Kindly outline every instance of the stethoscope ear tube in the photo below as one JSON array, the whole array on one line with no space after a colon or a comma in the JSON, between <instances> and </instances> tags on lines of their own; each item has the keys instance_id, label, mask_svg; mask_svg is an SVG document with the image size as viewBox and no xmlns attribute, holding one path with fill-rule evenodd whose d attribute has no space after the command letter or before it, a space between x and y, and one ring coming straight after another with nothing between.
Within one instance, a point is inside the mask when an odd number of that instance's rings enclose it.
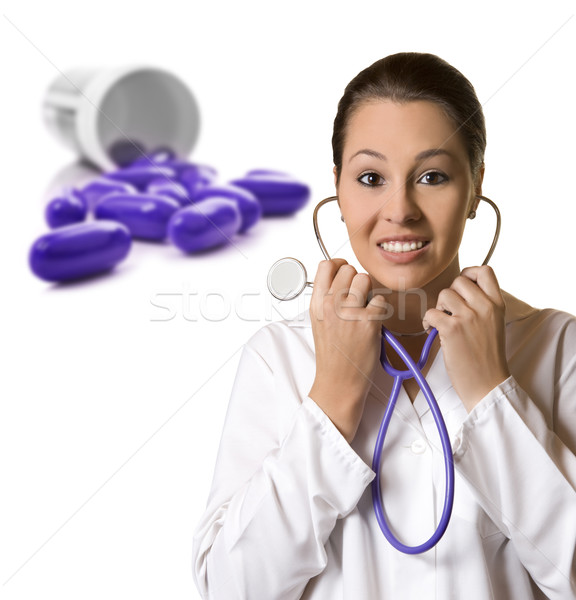
<instances>
[{"instance_id":1,"label":"stethoscope ear tube","mask_svg":"<svg viewBox=\"0 0 576 600\"><path fill-rule=\"evenodd\" d=\"M478 194L477 198L486 202L492 207L495 212L496 218L496 223L495 234L490 248L482 264L483 265L487 265L496 247L499 238L501 226L501 214L495 202L488 198Z\"/></svg>"},{"instance_id":2,"label":"stethoscope ear tube","mask_svg":"<svg viewBox=\"0 0 576 600\"><path fill-rule=\"evenodd\" d=\"M325 204L329 202L338 200L337 196L331 196L320 201L315 208L313 214L313 224L316 237L317 241L324 256L326 260L332 260L324 244L319 230L318 221L317 215L320 208Z\"/></svg>"}]
</instances>

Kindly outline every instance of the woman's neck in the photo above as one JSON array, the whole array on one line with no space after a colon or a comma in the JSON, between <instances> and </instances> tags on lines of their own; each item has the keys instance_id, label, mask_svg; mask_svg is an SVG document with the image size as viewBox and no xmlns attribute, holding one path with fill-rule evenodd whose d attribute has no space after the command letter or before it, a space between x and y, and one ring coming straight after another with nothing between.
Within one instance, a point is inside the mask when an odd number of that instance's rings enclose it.
<instances>
[{"instance_id":1,"label":"woman's neck","mask_svg":"<svg viewBox=\"0 0 576 600\"><path fill-rule=\"evenodd\" d=\"M439 293L444 289L449 287L460 272L459 263L457 257L452 264L439 276L421 288L417 288L393 290L386 290L385 297L390 306L389 317L385 323L385 327L391 331L403 334L423 332L422 321L427 310L436 307ZM378 289L375 285L374 292ZM380 286L380 290L385 289Z\"/></svg>"}]
</instances>

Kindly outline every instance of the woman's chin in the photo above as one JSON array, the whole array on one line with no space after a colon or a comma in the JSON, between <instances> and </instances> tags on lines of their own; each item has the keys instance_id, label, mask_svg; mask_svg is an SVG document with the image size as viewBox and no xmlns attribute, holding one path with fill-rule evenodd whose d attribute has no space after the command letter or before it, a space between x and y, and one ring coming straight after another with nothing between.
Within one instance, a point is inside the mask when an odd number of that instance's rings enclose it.
<instances>
[{"instance_id":1,"label":"woman's chin","mask_svg":"<svg viewBox=\"0 0 576 600\"><path fill-rule=\"evenodd\" d=\"M388 273L377 276L371 275L373 287L373 291L376 292L381 289L389 292L405 292L411 290L421 290L429 284L433 277L421 275L414 273L405 273L394 276Z\"/></svg>"},{"instance_id":2,"label":"woman's chin","mask_svg":"<svg viewBox=\"0 0 576 600\"><path fill-rule=\"evenodd\" d=\"M459 275L460 270L457 258L443 268L429 264L411 265L395 265L391 268L386 266L378 265L372 270L366 269L371 278L374 292L380 289L390 292L404 292L412 290L438 290L449 287L454 279Z\"/></svg>"}]
</instances>

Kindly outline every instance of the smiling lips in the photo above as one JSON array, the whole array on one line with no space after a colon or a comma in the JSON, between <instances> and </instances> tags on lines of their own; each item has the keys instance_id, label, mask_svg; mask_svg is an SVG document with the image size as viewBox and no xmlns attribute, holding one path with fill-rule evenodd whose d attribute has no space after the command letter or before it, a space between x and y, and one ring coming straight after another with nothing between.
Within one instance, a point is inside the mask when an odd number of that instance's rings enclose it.
<instances>
[{"instance_id":1,"label":"smiling lips","mask_svg":"<svg viewBox=\"0 0 576 600\"><path fill-rule=\"evenodd\" d=\"M429 243L428 241L416 240L392 240L390 241L385 241L378 244L385 251L399 254L402 253L412 252L416 250L419 250L425 246Z\"/></svg>"}]
</instances>

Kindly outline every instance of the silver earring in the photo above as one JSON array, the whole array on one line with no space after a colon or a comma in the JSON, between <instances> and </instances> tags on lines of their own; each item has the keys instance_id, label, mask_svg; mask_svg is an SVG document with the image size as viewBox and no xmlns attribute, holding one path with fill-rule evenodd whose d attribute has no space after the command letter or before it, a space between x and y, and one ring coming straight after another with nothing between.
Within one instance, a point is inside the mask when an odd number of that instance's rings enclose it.
<instances>
[{"instance_id":1,"label":"silver earring","mask_svg":"<svg viewBox=\"0 0 576 600\"><path fill-rule=\"evenodd\" d=\"M476 218L476 212L475 210L471 210L468 216L468 218L472 220Z\"/></svg>"},{"instance_id":2,"label":"silver earring","mask_svg":"<svg viewBox=\"0 0 576 600\"><path fill-rule=\"evenodd\" d=\"M345 222L345 220L342 214L341 217L341 221L344 222Z\"/></svg>"}]
</instances>

